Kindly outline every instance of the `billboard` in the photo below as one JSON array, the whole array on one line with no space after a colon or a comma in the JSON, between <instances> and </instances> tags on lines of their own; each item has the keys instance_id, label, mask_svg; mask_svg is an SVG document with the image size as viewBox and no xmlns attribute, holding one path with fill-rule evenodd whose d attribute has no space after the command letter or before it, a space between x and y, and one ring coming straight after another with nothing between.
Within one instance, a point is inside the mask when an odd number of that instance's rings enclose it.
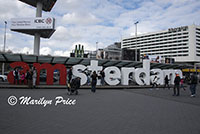
<instances>
[{"instance_id":1,"label":"billboard","mask_svg":"<svg viewBox=\"0 0 200 134\"><path fill-rule=\"evenodd\" d=\"M162 63L163 58L159 55L148 55L148 59L149 58L151 63Z\"/></svg>"},{"instance_id":2,"label":"billboard","mask_svg":"<svg viewBox=\"0 0 200 134\"><path fill-rule=\"evenodd\" d=\"M42 29L40 30L47 29L54 29L55 27L55 19L51 17L41 18L43 17L39 17L35 18L15 18L11 19L11 25L10 29L13 30L38 30Z\"/></svg>"}]
</instances>

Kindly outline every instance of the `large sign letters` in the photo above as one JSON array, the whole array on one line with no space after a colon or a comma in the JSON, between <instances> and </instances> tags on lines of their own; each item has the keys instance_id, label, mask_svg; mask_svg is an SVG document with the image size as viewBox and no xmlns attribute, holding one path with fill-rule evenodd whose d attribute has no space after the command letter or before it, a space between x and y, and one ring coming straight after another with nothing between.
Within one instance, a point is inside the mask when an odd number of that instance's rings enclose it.
<instances>
[{"instance_id":1,"label":"large sign letters","mask_svg":"<svg viewBox=\"0 0 200 134\"><path fill-rule=\"evenodd\" d=\"M170 84L174 84L175 75L178 74L182 77L182 72L181 70L177 70L169 69L170 70L152 69L150 71L150 61L148 60L143 60L143 68L136 68L132 67L128 68L123 66L120 70L119 68L114 66L104 68L105 76L105 82L109 85L117 85L121 83L123 85L129 85L129 81L131 80L135 83L139 85L150 85L155 77L156 75L158 78L157 84L159 85L163 85L165 76L167 75L170 80ZM48 85L52 85L53 83L53 76L54 70L58 70L60 71L60 75L59 84L61 85L65 85L66 83L67 71L65 65L61 64L55 64L54 66L48 63L41 64L37 63L34 63L33 66L37 71L37 84L39 84L40 72L42 69L46 69L46 84ZM85 85L87 81L87 77L85 72L86 70L91 72L92 74L95 70L98 75L103 68L102 66L98 66L98 61L94 60L90 60L90 65L86 66L82 65L74 65L72 71L73 76L76 77L80 77L81 79L81 85ZM21 67L22 69L19 74L26 73L30 68L27 63L23 62L15 62L9 65L13 68L13 69L17 67ZM14 79L13 75L13 71L11 71L8 75L8 79L9 83L13 83Z\"/></svg>"}]
</instances>

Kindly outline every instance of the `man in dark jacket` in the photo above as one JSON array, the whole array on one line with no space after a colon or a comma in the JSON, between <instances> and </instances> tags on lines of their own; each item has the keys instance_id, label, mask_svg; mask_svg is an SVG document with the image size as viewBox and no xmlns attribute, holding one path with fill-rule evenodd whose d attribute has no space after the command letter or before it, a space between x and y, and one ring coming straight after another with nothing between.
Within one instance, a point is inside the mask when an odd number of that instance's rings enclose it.
<instances>
[{"instance_id":1,"label":"man in dark jacket","mask_svg":"<svg viewBox=\"0 0 200 134\"><path fill-rule=\"evenodd\" d=\"M13 72L14 80L14 84L16 84L16 80L18 85L19 83L19 75L20 75L17 67Z\"/></svg>"},{"instance_id":2,"label":"man in dark jacket","mask_svg":"<svg viewBox=\"0 0 200 134\"><path fill-rule=\"evenodd\" d=\"M196 91L196 87L198 80L198 79L195 73L191 76L190 89L191 93L191 97L195 97Z\"/></svg>"},{"instance_id":3,"label":"man in dark jacket","mask_svg":"<svg viewBox=\"0 0 200 134\"><path fill-rule=\"evenodd\" d=\"M179 91L180 93L180 83L181 79L179 75L180 74L176 74L176 76L174 80L174 92L173 96L179 96L180 95ZM177 95L176 93L177 90Z\"/></svg>"},{"instance_id":4,"label":"man in dark jacket","mask_svg":"<svg viewBox=\"0 0 200 134\"><path fill-rule=\"evenodd\" d=\"M28 70L26 74L26 78L28 85L29 88L32 88L32 71L30 70Z\"/></svg>"}]
</instances>

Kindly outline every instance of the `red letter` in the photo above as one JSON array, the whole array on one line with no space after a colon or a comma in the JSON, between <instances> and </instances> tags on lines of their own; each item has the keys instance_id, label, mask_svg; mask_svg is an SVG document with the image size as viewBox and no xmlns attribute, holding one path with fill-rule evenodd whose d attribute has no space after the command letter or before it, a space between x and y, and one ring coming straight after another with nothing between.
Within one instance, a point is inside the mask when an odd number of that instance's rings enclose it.
<instances>
[{"instance_id":1,"label":"red letter","mask_svg":"<svg viewBox=\"0 0 200 134\"><path fill-rule=\"evenodd\" d=\"M20 71L20 74L25 73L26 73L26 71L30 69L28 64L27 64L24 62L14 62L10 64L10 67L14 69L14 68L18 67L22 67L24 69ZM14 71L9 72L8 77L9 78L7 78L9 83L12 84L14 83L14 79L13 72Z\"/></svg>"},{"instance_id":2,"label":"red letter","mask_svg":"<svg viewBox=\"0 0 200 134\"><path fill-rule=\"evenodd\" d=\"M53 73L55 69L61 70L60 71L60 79L59 84L62 85L66 85L66 74L67 76L66 67L62 64L57 64L52 67L52 65L48 63L45 63L41 65L39 63L35 63L32 65L36 68L37 72L37 81L38 83L36 84L39 84L39 80L40 72L42 69L46 69L47 74L46 79L46 84L48 85L52 85L53 83Z\"/></svg>"}]
</instances>

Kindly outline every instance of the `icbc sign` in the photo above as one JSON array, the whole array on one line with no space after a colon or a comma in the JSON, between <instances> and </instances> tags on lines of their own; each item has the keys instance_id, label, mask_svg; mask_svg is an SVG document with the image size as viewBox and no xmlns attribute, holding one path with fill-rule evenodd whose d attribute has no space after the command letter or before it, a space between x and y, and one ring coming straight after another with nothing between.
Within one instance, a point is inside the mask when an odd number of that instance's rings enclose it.
<instances>
[{"instance_id":1,"label":"icbc sign","mask_svg":"<svg viewBox=\"0 0 200 134\"><path fill-rule=\"evenodd\" d=\"M35 21L33 22L38 23L45 23L45 20L43 19L35 19Z\"/></svg>"}]
</instances>

